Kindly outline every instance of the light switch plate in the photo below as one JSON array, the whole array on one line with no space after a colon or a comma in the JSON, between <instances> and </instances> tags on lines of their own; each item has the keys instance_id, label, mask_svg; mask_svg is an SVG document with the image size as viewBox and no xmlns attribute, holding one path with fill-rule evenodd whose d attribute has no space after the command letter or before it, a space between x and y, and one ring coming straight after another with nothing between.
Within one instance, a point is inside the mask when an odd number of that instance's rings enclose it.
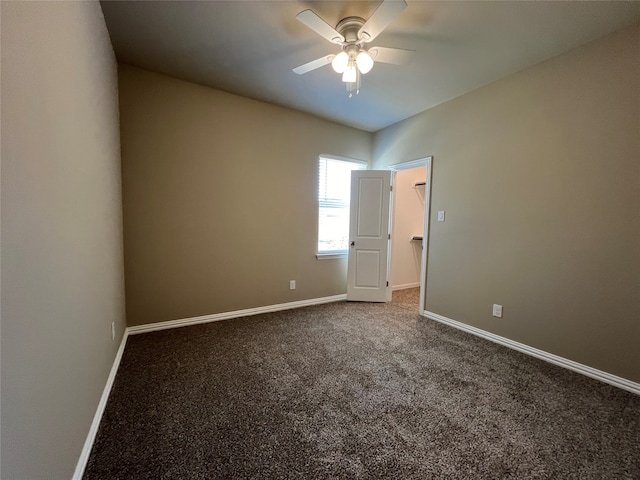
<instances>
[{"instance_id":1,"label":"light switch plate","mask_svg":"<svg viewBox=\"0 0 640 480\"><path fill-rule=\"evenodd\" d=\"M437 218L438 221L440 222L444 222L445 220L445 211L438 211Z\"/></svg>"}]
</instances>

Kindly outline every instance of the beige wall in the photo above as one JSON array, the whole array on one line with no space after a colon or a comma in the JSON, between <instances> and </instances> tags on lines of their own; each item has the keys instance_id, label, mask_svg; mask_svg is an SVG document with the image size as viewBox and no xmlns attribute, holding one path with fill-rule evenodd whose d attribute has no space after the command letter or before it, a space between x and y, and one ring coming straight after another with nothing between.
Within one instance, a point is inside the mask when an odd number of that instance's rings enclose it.
<instances>
[{"instance_id":1,"label":"beige wall","mask_svg":"<svg viewBox=\"0 0 640 480\"><path fill-rule=\"evenodd\" d=\"M640 30L636 25L489 85L378 132L374 140L374 167L380 167L433 154L433 181L426 309L450 318L635 381L640 381L640 176ZM496 319L490 315L493 302L504 305L504 319ZM437 210L446 210L446 222L439 223L434 220Z\"/></svg>"},{"instance_id":2,"label":"beige wall","mask_svg":"<svg viewBox=\"0 0 640 480\"><path fill-rule=\"evenodd\" d=\"M409 240L414 236L422 236L424 223L425 190L424 186L415 187L416 182L426 182L427 168L422 166L396 172L394 180L393 218L391 269L391 287L399 287L419 283L421 266L422 250L422 242Z\"/></svg>"},{"instance_id":3,"label":"beige wall","mask_svg":"<svg viewBox=\"0 0 640 480\"><path fill-rule=\"evenodd\" d=\"M381 131L373 137L374 168L434 154L433 212L447 210L446 223L432 221L426 309L635 381L640 381L640 110L640 28L635 26L509 77ZM124 328L123 256L116 67L99 4L93 2L35 3L2 2L2 153L1 232L2 478L70 478L76 464ZM302 114L122 65L120 77L125 208L125 249L129 323L134 325L344 293L345 260L316 261L316 172L319 153L371 160L372 135ZM491 318L491 303L504 304L505 319ZM110 340L111 321L116 323L116 341ZM297 280L297 291L287 289L290 279Z\"/></svg>"},{"instance_id":4,"label":"beige wall","mask_svg":"<svg viewBox=\"0 0 640 480\"><path fill-rule=\"evenodd\" d=\"M2 479L67 479L72 476L125 328L119 143L116 63L98 2L2 2L1 119L2 136L1 221L1 276ZM116 322L117 339L111 340L111 322Z\"/></svg>"},{"instance_id":5,"label":"beige wall","mask_svg":"<svg viewBox=\"0 0 640 480\"><path fill-rule=\"evenodd\" d=\"M345 293L346 260L316 260L317 238L317 157L323 153L370 161L372 134L332 123L307 115L124 65L119 66L122 150L127 314L129 326L237 310ZM297 280L297 290L289 291L289 280Z\"/></svg>"}]
</instances>

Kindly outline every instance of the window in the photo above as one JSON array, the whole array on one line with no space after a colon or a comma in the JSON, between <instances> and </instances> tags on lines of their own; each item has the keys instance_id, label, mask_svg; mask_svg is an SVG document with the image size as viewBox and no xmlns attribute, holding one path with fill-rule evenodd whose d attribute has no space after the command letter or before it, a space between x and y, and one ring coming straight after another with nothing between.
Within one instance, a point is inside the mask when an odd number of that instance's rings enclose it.
<instances>
[{"instance_id":1,"label":"window","mask_svg":"<svg viewBox=\"0 0 640 480\"><path fill-rule=\"evenodd\" d=\"M347 254L348 250L349 219L351 170L366 170L366 163L345 159L341 159L321 156L319 160L319 187L318 258L332 256L342 256Z\"/></svg>"}]
</instances>

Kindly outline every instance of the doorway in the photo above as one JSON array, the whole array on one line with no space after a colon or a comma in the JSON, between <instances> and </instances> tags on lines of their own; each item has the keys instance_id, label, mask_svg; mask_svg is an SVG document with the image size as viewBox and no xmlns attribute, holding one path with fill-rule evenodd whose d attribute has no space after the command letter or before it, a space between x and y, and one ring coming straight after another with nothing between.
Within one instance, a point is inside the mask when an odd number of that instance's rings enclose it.
<instances>
[{"instance_id":1,"label":"doorway","mask_svg":"<svg viewBox=\"0 0 640 480\"><path fill-rule=\"evenodd\" d=\"M424 311L426 288L427 254L429 226L429 206L431 182L432 157L423 158L390 166L392 173L393 194L390 216L391 232L389 272L391 286L393 290L420 287L419 314Z\"/></svg>"}]
</instances>

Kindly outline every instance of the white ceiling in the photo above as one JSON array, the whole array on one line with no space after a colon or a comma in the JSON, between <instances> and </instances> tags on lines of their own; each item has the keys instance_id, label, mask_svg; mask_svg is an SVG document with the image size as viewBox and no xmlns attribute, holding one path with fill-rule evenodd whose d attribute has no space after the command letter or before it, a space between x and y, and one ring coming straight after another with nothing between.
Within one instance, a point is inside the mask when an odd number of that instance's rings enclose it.
<instances>
[{"instance_id":1,"label":"white ceiling","mask_svg":"<svg viewBox=\"0 0 640 480\"><path fill-rule=\"evenodd\" d=\"M301 76L292 72L292 68L327 54L339 52L339 48L298 22L295 17L301 11L310 8L334 27L342 17L354 15L368 19L381 0L356 2L328 1L103 1L102 7L115 52L119 61L244 96L306 112L368 131L375 131L477 88L640 20L640 2L552 1L439 2L407 0L408 6L373 43L377 45L416 50L410 65L400 66L378 63L363 79L360 95L349 98L339 76L328 65Z\"/></svg>"}]
</instances>

